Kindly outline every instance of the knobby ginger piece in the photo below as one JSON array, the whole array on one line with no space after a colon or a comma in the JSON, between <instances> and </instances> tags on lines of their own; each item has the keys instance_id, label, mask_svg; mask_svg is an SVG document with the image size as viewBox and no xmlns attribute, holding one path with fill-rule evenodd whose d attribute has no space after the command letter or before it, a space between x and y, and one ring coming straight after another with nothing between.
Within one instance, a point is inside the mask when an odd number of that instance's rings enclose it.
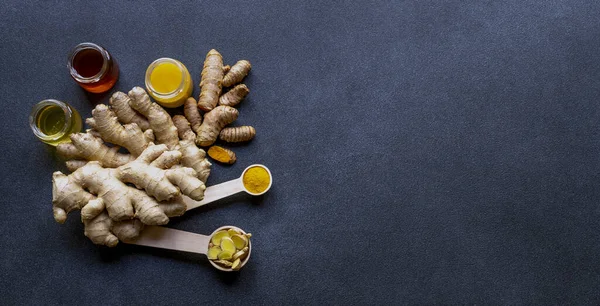
<instances>
[{"instance_id":1,"label":"knobby ginger piece","mask_svg":"<svg viewBox=\"0 0 600 306\"><path fill-rule=\"evenodd\" d=\"M170 150L174 149L178 145L179 141L177 130L173 123L170 115L158 104L151 101L149 96L143 88L139 87L134 87L128 94L131 100L130 105L137 111L146 117L158 143L167 145Z\"/></svg>"},{"instance_id":2,"label":"knobby ginger piece","mask_svg":"<svg viewBox=\"0 0 600 306\"><path fill-rule=\"evenodd\" d=\"M135 123L144 131L150 128L150 125L147 119L132 108L130 104L131 100L129 96L122 92L118 91L113 94L109 100L109 103L121 123L127 124L128 123Z\"/></svg>"},{"instance_id":3,"label":"knobby ginger piece","mask_svg":"<svg viewBox=\"0 0 600 306\"><path fill-rule=\"evenodd\" d=\"M126 221L135 217L145 224L152 225L163 225L169 221L169 217L182 215L186 211L186 206L180 195L184 194L196 200L202 200L205 187L203 183L195 177L195 170L183 167L168 169L179 162L182 154L177 151L167 151L166 145L151 145L135 160L117 168L103 168L97 161L91 161L68 176L58 171L53 174L53 211L55 220L60 223L64 223L69 212L76 209L82 209L82 216L85 224L90 224L105 211L112 221ZM89 238L96 243L101 243L111 246L116 244L112 236L105 232L106 239ZM116 225L104 220L101 228L109 230ZM130 183L136 185L139 189L126 185Z\"/></svg>"}]
</instances>

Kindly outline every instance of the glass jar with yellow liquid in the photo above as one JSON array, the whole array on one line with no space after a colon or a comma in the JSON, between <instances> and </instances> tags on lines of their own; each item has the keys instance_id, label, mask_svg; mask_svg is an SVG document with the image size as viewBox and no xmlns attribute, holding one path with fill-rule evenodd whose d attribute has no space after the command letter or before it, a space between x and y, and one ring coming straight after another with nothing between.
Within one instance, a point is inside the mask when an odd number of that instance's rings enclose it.
<instances>
[{"instance_id":1,"label":"glass jar with yellow liquid","mask_svg":"<svg viewBox=\"0 0 600 306\"><path fill-rule=\"evenodd\" d=\"M70 135L81 131L82 127L82 120L79 113L69 105L60 101L52 99L48 99L40 102L33 107L29 117L29 124L34 134L43 142L56 147L60 143L70 142Z\"/></svg>"},{"instance_id":2,"label":"glass jar with yellow liquid","mask_svg":"<svg viewBox=\"0 0 600 306\"><path fill-rule=\"evenodd\" d=\"M191 76L186 67L179 61L169 58L160 58L151 63L146 72L145 77L145 84L149 94L156 102L165 107L172 108L181 106L187 98L191 96L193 88Z\"/></svg>"}]
</instances>

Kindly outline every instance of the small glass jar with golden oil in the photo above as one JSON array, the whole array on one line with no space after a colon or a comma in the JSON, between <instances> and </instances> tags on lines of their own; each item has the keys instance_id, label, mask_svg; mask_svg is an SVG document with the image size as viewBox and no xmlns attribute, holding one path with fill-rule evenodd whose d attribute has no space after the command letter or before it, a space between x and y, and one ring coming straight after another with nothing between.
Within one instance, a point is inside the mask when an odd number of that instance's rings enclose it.
<instances>
[{"instance_id":1,"label":"small glass jar with golden oil","mask_svg":"<svg viewBox=\"0 0 600 306\"><path fill-rule=\"evenodd\" d=\"M82 120L80 115L76 110L66 103L52 99L48 99L40 102L33 107L29 117L29 123L33 132L41 141L50 145L55 146L61 143L70 142L70 135L81 131L82 127Z\"/></svg>"}]
</instances>

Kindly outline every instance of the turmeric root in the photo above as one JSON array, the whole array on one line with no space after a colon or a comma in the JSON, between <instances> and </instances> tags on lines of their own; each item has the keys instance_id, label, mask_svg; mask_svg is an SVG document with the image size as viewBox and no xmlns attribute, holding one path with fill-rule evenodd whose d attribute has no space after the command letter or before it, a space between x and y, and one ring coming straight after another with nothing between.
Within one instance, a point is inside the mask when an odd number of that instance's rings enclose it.
<instances>
[{"instance_id":1,"label":"turmeric root","mask_svg":"<svg viewBox=\"0 0 600 306\"><path fill-rule=\"evenodd\" d=\"M134 109L146 117L158 143L162 144L166 144L169 149L174 149L178 142L177 130L174 125L169 114L159 105L151 101L149 96L145 90L140 87L134 87L128 94L131 99L130 105Z\"/></svg>"},{"instance_id":2,"label":"turmeric root","mask_svg":"<svg viewBox=\"0 0 600 306\"><path fill-rule=\"evenodd\" d=\"M81 209L97 198L101 198L110 218L116 221L120 221L137 217L143 224L159 225L166 224L169 220L165 210L184 213L186 207L179 194L184 194L195 200L202 200L205 187L203 183L196 178L195 170L185 167L164 170L178 162L182 155L177 151L167 151L166 145L150 145L137 159L118 168L103 168L97 161L91 161L68 176L58 171L53 174L53 207L54 217L57 222L62 223L66 220L67 213L75 209ZM131 183L146 190L146 192L124 184ZM161 204L157 200L172 200L167 204ZM175 204L175 208L168 207Z\"/></svg>"},{"instance_id":3,"label":"turmeric root","mask_svg":"<svg viewBox=\"0 0 600 306\"><path fill-rule=\"evenodd\" d=\"M213 49L208 52L206 57L201 75L201 80L200 84L201 92L198 101L198 107L207 112L212 110L217 105L220 94L221 94L223 78L223 62L222 57L218 51Z\"/></svg>"},{"instance_id":4,"label":"turmeric root","mask_svg":"<svg viewBox=\"0 0 600 306\"><path fill-rule=\"evenodd\" d=\"M230 127L222 129L219 136L220 139L227 142L241 142L248 141L254 138L256 133L255 129L251 126L242 126L238 127Z\"/></svg>"},{"instance_id":5,"label":"turmeric root","mask_svg":"<svg viewBox=\"0 0 600 306\"><path fill-rule=\"evenodd\" d=\"M244 84L241 84L237 85L219 98L219 105L231 106L232 107L238 104L246 97L249 92L249 91L248 87Z\"/></svg>"},{"instance_id":6,"label":"turmeric root","mask_svg":"<svg viewBox=\"0 0 600 306\"><path fill-rule=\"evenodd\" d=\"M198 131L202 122L202 117L199 112L198 110L198 106L195 99L192 96L185 101L184 106L184 111L185 117L189 122L191 126L191 129L196 133L198 133Z\"/></svg>"},{"instance_id":7,"label":"turmeric root","mask_svg":"<svg viewBox=\"0 0 600 306\"><path fill-rule=\"evenodd\" d=\"M236 156L234 152L228 149L218 146L211 146L208 151L208 155L215 160L222 163L229 164L233 164L237 160Z\"/></svg>"},{"instance_id":8,"label":"turmeric root","mask_svg":"<svg viewBox=\"0 0 600 306\"><path fill-rule=\"evenodd\" d=\"M231 123L237 119L238 115L238 111L234 108L227 106L217 106L216 108L209 112L204 115L204 120L199 129L196 140L196 143L201 146L209 146L213 144L216 140L221 130L227 125Z\"/></svg>"},{"instance_id":9,"label":"turmeric root","mask_svg":"<svg viewBox=\"0 0 600 306\"><path fill-rule=\"evenodd\" d=\"M241 60L234 64L231 68L228 73L224 76L222 84L225 87L230 87L242 81L247 75L251 69L251 65L249 61L245 60Z\"/></svg>"},{"instance_id":10,"label":"turmeric root","mask_svg":"<svg viewBox=\"0 0 600 306\"><path fill-rule=\"evenodd\" d=\"M148 120L143 116L133 109L130 105L131 100L129 96L122 92L118 91L113 94L109 100L109 104L110 104L117 117L120 122L125 124L130 123L135 123L144 131L148 130L150 127Z\"/></svg>"}]
</instances>

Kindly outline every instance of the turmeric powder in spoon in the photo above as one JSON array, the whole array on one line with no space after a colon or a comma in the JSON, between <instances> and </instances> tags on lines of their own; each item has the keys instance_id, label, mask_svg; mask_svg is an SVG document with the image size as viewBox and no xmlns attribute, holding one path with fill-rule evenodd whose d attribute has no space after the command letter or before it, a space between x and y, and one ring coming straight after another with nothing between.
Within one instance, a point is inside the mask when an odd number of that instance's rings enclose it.
<instances>
[{"instance_id":1,"label":"turmeric powder in spoon","mask_svg":"<svg viewBox=\"0 0 600 306\"><path fill-rule=\"evenodd\" d=\"M247 191L253 194L259 194L264 192L270 186L271 182L271 178L269 172L265 168L258 166L254 166L247 170L244 174L242 180L243 184Z\"/></svg>"}]
</instances>

